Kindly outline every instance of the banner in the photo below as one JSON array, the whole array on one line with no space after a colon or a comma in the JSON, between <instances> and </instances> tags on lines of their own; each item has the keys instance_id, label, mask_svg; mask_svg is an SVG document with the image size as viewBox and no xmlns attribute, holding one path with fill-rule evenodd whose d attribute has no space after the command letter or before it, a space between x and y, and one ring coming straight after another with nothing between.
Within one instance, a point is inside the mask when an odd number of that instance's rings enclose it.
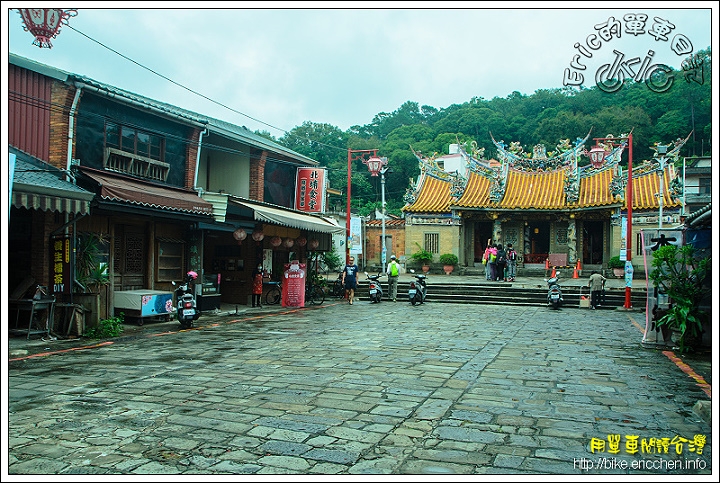
<instances>
[{"instance_id":1,"label":"banner","mask_svg":"<svg viewBox=\"0 0 720 483\"><path fill-rule=\"evenodd\" d=\"M326 168L302 167L297 168L296 182L295 205L296 210L305 212L324 213L327 187L326 176Z\"/></svg>"},{"instance_id":2,"label":"banner","mask_svg":"<svg viewBox=\"0 0 720 483\"><path fill-rule=\"evenodd\" d=\"M360 217L351 217L350 226L350 240L348 240L349 249L350 255L359 255L363 253L362 246L362 221Z\"/></svg>"},{"instance_id":3,"label":"banner","mask_svg":"<svg viewBox=\"0 0 720 483\"><path fill-rule=\"evenodd\" d=\"M284 264L284 270L282 286L282 307L304 307L304 303L306 276L306 263L301 263L297 260L292 260L290 264Z\"/></svg>"},{"instance_id":4,"label":"banner","mask_svg":"<svg viewBox=\"0 0 720 483\"><path fill-rule=\"evenodd\" d=\"M71 265L70 263L71 241L69 235L55 235L50 238L50 246L51 274L52 280L50 292L54 294L70 294L72 287Z\"/></svg>"}]
</instances>

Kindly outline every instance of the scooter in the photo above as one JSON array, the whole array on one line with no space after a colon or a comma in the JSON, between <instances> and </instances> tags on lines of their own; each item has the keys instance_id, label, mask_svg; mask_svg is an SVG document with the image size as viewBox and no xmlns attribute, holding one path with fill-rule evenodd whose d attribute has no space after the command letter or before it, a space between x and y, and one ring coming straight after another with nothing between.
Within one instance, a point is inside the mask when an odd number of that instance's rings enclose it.
<instances>
[{"instance_id":1,"label":"scooter","mask_svg":"<svg viewBox=\"0 0 720 483\"><path fill-rule=\"evenodd\" d=\"M419 303L419 304L423 304L426 298L427 292L426 275L422 274L415 275L415 271L411 268L410 271L417 281L411 281L409 286L408 295L410 303L414 306Z\"/></svg>"},{"instance_id":2,"label":"scooter","mask_svg":"<svg viewBox=\"0 0 720 483\"><path fill-rule=\"evenodd\" d=\"M177 319L182 329L193 328L193 322L199 318L201 313L197 308L195 297L190 288L190 283L196 281L198 274L193 271L187 272L185 281L179 285L175 290L177 301L176 305L177 309ZM173 280L172 285L178 285Z\"/></svg>"},{"instance_id":3,"label":"scooter","mask_svg":"<svg viewBox=\"0 0 720 483\"><path fill-rule=\"evenodd\" d=\"M563 299L561 289L559 282L558 277L553 277L549 279L544 279L548 284L547 305L557 310L563 303Z\"/></svg>"},{"instance_id":4,"label":"scooter","mask_svg":"<svg viewBox=\"0 0 720 483\"><path fill-rule=\"evenodd\" d=\"M379 278L384 275L379 273L376 275L369 275L368 272L365 272L366 277L370 281L369 288L369 298L372 303L377 303L381 302L383 293Z\"/></svg>"}]
</instances>

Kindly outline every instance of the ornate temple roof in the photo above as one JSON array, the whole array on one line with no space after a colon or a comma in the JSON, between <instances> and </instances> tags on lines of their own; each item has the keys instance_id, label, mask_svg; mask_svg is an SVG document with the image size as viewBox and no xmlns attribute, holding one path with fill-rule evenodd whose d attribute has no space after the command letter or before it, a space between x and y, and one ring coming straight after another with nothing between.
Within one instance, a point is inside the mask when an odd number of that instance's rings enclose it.
<instances>
[{"instance_id":1,"label":"ornate temple roof","mask_svg":"<svg viewBox=\"0 0 720 483\"><path fill-rule=\"evenodd\" d=\"M586 153L582 145L586 139L578 139L572 147L568 140L561 141L557 152L546 155L544 146L535 146L533 155L524 154L515 142L508 151L502 142L495 142L501 162L474 158L462 150L466 160L465 174L444 172L434 158L425 158L414 152L420 164L421 173L416 184L406 192L403 212L432 214L449 213L454 209L467 210L520 210L535 211L582 210L613 206L625 208L627 177L619 163L624 146L607 149L603 165L596 167L589 165L578 168L577 157ZM632 209L659 209L660 171L658 163L646 161L633 169ZM676 141L675 148L667 155L671 158L664 168L663 207L679 207L680 182L671 160L688 138ZM483 154L475 149L473 154Z\"/></svg>"}]
</instances>

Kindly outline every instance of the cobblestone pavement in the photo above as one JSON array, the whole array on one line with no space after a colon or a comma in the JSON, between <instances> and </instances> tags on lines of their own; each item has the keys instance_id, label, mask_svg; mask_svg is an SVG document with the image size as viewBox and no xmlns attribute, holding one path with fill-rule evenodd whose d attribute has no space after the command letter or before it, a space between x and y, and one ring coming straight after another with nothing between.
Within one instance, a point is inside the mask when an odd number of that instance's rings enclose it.
<instances>
[{"instance_id":1,"label":"cobblestone pavement","mask_svg":"<svg viewBox=\"0 0 720 483\"><path fill-rule=\"evenodd\" d=\"M710 402L710 385L687 363L669 351L641 347L644 314L625 311L550 310L545 307L391 303L326 301L322 306L200 318L195 329L179 331L176 324L159 324L153 329L86 347L9 356L8 369L7 475L168 475L244 475L245 480L270 475L449 475L510 474L682 476L712 474L712 426L692 408ZM692 476L699 482L708 476Z\"/></svg>"}]
</instances>

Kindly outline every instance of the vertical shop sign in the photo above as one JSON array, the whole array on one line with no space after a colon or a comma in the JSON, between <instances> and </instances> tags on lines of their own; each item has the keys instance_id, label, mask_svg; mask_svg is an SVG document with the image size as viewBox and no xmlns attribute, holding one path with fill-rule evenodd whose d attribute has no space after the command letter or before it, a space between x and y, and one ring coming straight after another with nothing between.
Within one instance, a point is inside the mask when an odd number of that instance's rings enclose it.
<instances>
[{"instance_id":1,"label":"vertical shop sign","mask_svg":"<svg viewBox=\"0 0 720 483\"><path fill-rule=\"evenodd\" d=\"M349 247L349 251L351 255L358 256L363 253L362 246L362 221L360 217L351 217L350 228L350 238L348 241Z\"/></svg>"},{"instance_id":2,"label":"vertical shop sign","mask_svg":"<svg viewBox=\"0 0 720 483\"><path fill-rule=\"evenodd\" d=\"M52 262L51 275L52 279L51 283L52 289L52 293L57 294L69 294L71 289L71 278L70 245L71 241L69 235L57 235L50 238L50 249L51 251L50 258Z\"/></svg>"},{"instance_id":3,"label":"vertical shop sign","mask_svg":"<svg viewBox=\"0 0 720 483\"><path fill-rule=\"evenodd\" d=\"M296 210L307 212L321 213L325 213L325 203L327 187L326 179L326 169L322 168L315 168L301 167L297 169L296 182L295 207Z\"/></svg>"},{"instance_id":4,"label":"vertical shop sign","mask_svg":"<svg viewBox=\"0 0 720 483\"><path fill-rule=\"evenodd\" d=\"M304 307L306 268L306 263L301 263L297 260L292 260L290 264L285 264L284 268L282 288L282 307Z\"/></svg>"}]
</instances>

